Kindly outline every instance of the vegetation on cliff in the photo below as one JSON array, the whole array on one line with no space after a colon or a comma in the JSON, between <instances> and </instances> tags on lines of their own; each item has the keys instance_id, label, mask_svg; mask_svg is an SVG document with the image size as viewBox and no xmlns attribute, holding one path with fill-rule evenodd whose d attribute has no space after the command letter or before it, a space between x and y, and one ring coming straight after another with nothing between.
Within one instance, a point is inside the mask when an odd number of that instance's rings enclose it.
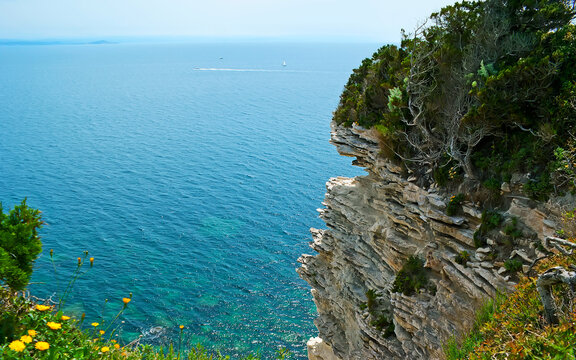
<instances>
[{"instance_id":1,"label":"vegetation on cliff","mask_svg":"<svg viewBox=\"0 0 576 360\"><path fill-rule=\"evenodd\" d=\"M522 190L533 199L546 199L553 191L574 188L576 179L576 27L571 22L575 14L572 0L488 0L483 2L464 1L444 8L409 36L404 32L400 46L388 45L381 48L353 72L342 94L334 119L336 123L350 126L354 123L364 127L374 127L381 133L383 154L399 162L424 183L436 182L441 185L466 182L471 185L483 184L486 189L498 189L516 173L530 174Z\"/></svg>"},{"instance_id":2,"label":"vegetation on cliff","mask_svg":"<svg viewBox=\"0 0 576 360\"><path fill-rule=\"evenodd\" d=\"M537 277L523 277L519 283L515 292L507 297L502 296L490 302L478 313L476 324L470 333L458 342L456 338L444 347L448 360L467 359L573 359L576 355L576 306L575 299L567 283L552 289L558 307L559 323L555 325L549 323L544 315L544 309L537 288ZM567 255L558 254L537 265L534 270L539 274L552 267L559 266L572 269L576 264L576 254Z\"/></svg>"}]
</instances>

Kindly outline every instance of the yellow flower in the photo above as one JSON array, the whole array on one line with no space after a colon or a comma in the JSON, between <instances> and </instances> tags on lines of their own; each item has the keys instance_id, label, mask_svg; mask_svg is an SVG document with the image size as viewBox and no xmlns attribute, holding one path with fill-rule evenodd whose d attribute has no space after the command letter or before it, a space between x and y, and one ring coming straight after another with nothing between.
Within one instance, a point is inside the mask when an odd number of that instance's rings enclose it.
<instances>
[{"instance_id":1,"label":"yellow flower","mask_svg":"<svg viewBox=\"0 0 576 360\"><path fill-rule=\"evenodd\" d=\"M33 337L37 335L37 332L34 330L28 330L28 334Z\"/></svg>"},{"instance_id":2,"label":"yellow flower","mask_svg":"<svg viewBox=\"0 0 576 360\"><path fill-rule=\"evenodd\" d=\"M105 331L103 330L101 330L99 331L100 335L104 335L105 333Z\"/></svg>"},{"instance_id":3,"label":"yellow flower","mask_svg":"<svg viewBox=\"0 0 576 360\"><path fill-rule=\"evenodd\" d=\"M99 323L95 322L91 324L92 326L97 327L99 326Z\"/></svg>"},{"instance_id":4,"label":"yellow flower","mask_svg":"<svg viewBox=\"0 0 576 360\"><path fill-rule=\"evenodd\" d=\"M92 257L88 260L90 261L90 266L93 266L94 261L94 257Z\"/></svg>"},{"instance_id":5,"label":"yellow flower","mask_svg":"<svg viewBox=\"0 0 576 360\"><path fill-rule=\"evenodd\" d=\"M68 316L62 315L61 320L66 321L70 319L70 317Z\"/></svg>"},{"instance_id":6,"label":"yellow flower","mask_svg":"<svg viewBox=\"0 0 576 360\"><path fill-rule=\"evenodd\" d=\"M50 329L55 330L59 329L61 328L61 324L59 323L51 322L47 322L47 325Z\"/></svg>"},{"instance_id":7,"label":"yellow flower","mask_svg":"<svg viewBox=\"0 0 576 360\"><path fill-rule=\"evenodd\" d=\"M182 331L184 329L184 325L180 325L179 327Z\"/></svg>"},{"instance_id":8,"label":"yellow flower","mask_svg":"<svg viewBox=\"0 0 576 360\"><path fill-rule=\"evenodd\" d=\"M32 342L32 337L28 335L24 335L19 339L23 342L27 344L28 343Z\"/></svg>"},{"instance_id":9,"label":"yellow flower","mask_svg":"<svg viewBox=\"0 0 576 360\"><path fill-rule=\"evenodd\" d=\"M105 346L101 348L101 352L102 352L104 353L109 351L110 349L109 347Z\"/></svg>"},{"instance_id":10,"label":"yellow flower","mask_svg":"<svg viewBox=\"0 0 576 360\"><path fill-rule=\"evenodd\" d=\"M39 311L43 311L50 310L51 308L51 306L37 304L35 308Z\"/></svg>"},{"instance_id":11,"label":"yellow flower","mask_svg":"<svg viewBox=\"0 0 576 360\"><path fill-rule=\"evenodd\" d=\"M40 341L35 344L35 348L41 351L43 351L49 349L50 346L49 343L42 341Z\"/></svg>"},{"instance_id":12,"label":"yellow flower","mask_svg":"<svg viewBox=\"0 0 576 360\"><path fill-rule=\"evenodd\" d=\"M123 304L128 304L131 300L130 298L124 298L121 300L125 303Z\"/></svg>"},{"instance_id":13,"label":"yellow flower","mask_svg":"<svg viewBox=\"0 0 576 360\"><path fill-rule=\"evenodd\" d=\"M116 343L115 342L114 347L115 349L119 349L120 347L120 345Z\"/></svg>"},{"instance_id":14,"label":"yellow flower","mask_svg":"<svg viewBox=\"0 0 576 360\"><path fill-rule=\"evenodd\" d=\"M122 352L121 355L125 357L127 357L128 356L127 352Z\"/></svg>"},{"instance_id":15,"label":"yellow flower","mask_svg":"<svg viewBox=\"0 0 576 360\"><path fill-rule=\"evenodd\" d=\"M79 267L81 265L82 261L80 257L77 258L78 263Z\"/></svg>"},{"instance_id":16,"label":"yellow flower","mask_svg":"<svg viewBox=\"0 0 576 360\"><path fill-rule=\"evenodd\" d=\"M9 348L17 352L22 352L25 348L25 343L19 340L15 340L10 343Z\"/></svg>"}]
</instances>

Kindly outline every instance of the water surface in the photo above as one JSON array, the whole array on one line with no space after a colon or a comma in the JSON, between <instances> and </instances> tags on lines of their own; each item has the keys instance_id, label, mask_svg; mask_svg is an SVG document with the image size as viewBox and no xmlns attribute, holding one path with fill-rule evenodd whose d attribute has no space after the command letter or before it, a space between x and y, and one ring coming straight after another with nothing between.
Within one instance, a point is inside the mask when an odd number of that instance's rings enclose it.
<instances>
[{"instance_id":1,"label":"water surface","mask_svg":"<svg viewBox=\"0 0 576 360\"><path fill-rule=\"evenodd\" d=\"M330 117L351 70L376 49L376 45L316 44L121 44L80 46L0 46L0 200L7 209L27 196L29 205L41 209L47 224L42 231L45 252L37 262L31 291L45 298L63 289L84 250L96 259L93 268L76 282L66 310L77 317L84 311L89 322L110 319L121 306L121 298L133 293L120 335L125 343L143 334L145 342L176 341L180 324L186 325L185 339L236 356L257 350L268 359L280 345L290 348L300 358L305 358L305 341L317 333L312 322L316 312L307 285L296 274L298 255L308 252L309 227L322 227L315 210L320 206L329 176L352 176L360 173L328 143ZM55 272L47 250L54 249ZM162 327L159 333L149 334L154 327Z\"/></svg>"}]
</instances>

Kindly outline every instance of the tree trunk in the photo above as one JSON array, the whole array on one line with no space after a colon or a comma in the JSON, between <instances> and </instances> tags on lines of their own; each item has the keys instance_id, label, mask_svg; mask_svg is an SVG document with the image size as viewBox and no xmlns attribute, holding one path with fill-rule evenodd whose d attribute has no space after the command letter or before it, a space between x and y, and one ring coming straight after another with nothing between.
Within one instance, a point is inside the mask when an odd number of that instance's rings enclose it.
<instances>
[{"instance_id":1,"label":"tree trunk","mask_svg":"<svg viewBox=\"0 0 576 360\"><path fill-rule=\"evenodd\" d=\"M572 271L568 271L561 267L555 267L547 270L539 276L536 284L544 309L544 313L546 320L549 324L557 325L559 321L555 302L551 292L551 287L554 285L565 283L569 285L572 291L573 291L576 285L576 273Z\"/></svg>"}]
</instances>

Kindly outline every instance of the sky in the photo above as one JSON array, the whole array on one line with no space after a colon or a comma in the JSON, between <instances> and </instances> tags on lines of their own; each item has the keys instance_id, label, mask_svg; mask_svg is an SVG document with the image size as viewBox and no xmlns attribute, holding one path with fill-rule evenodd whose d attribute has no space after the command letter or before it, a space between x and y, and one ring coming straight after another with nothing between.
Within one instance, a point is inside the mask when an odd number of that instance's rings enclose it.
<instances>
[{"instance_id":1,"label":"sky","mask_svg":"<svg viewBox=\"0 0 576 360\"><path fill-rule=\"evenodd\" d=\"M433 12L448 4L453 4L453 0L241 0L20 0L0 0L0 39L40 39L127 36L257 37L295 37L314 39L330 38L361 41L398 42L400 37L400 29L412 30Z\"/></svg>"}]
</instances>

